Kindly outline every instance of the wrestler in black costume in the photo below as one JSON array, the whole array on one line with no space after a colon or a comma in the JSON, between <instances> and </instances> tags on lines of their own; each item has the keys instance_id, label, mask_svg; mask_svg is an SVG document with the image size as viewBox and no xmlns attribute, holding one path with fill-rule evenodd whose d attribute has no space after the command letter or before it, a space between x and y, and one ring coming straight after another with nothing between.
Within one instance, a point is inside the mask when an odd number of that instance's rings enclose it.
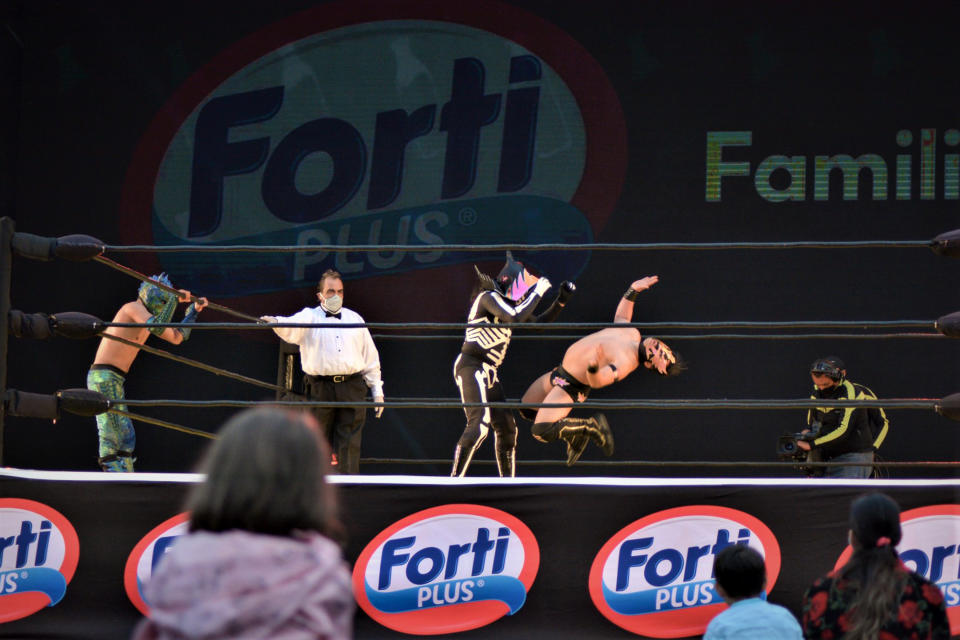
<instances>
[{"instance_id":1,"label":"wrestler in black costume","mask_svg":"<svg viewBox=\"0 0 960 640\"><path fill-rule=\"evenodd\" d=\"M468 325L460 354L454 364L454 378L464 403L501 402L505 397L498 375L498 368L503 363L512 335L511 324L530 320L543 295L552 286L547 278L539 278L507 252L507 260L496 281L477 271L479 281L468 315ZM464 407L467 423L455 449L451 476L464 476L474 454L492 429L494 433L497 465L500 476L514 477L517 427L512 413L505 409L485 407ZM563 281L556 299L544 313L534 318L533 322L549 322L556 317L575 289L572 283Z\"/></svg>"}]
</instances>

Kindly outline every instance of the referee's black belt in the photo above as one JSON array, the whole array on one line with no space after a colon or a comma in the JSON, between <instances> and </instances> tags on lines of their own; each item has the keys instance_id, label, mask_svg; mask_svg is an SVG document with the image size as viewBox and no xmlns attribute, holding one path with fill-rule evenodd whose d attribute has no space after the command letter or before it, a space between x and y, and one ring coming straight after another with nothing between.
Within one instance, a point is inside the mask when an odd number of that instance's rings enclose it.
<instances>
[{"instance_id":1,"label":"referee's black belt","mask_svg":"<svg viewBox=\"0 0 960 640\"><path fill-rule=\"evenodd\" d=\"M313 380L319 380L337 383L345 382L356 378L362 375L362 371L350 374L326 375L316 375L316 376L307 374L307 377Z\"/></svg>"}]
</instances>

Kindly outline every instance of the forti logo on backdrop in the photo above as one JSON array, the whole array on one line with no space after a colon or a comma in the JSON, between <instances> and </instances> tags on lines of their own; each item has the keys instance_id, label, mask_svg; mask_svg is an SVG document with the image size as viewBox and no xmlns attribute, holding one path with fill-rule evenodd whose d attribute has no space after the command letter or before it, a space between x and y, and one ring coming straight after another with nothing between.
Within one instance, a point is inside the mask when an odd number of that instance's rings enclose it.
<instances>
[{"instance_id":1,"label":"forti logo on backdrop","mask_svg":"<svg viewBox=\"0 0 960 640\"><path fill-rule=\"evenodd\" d=\"M960 504L942 504L908 510L901 513L902 540L897 547L898 555L907 567L936 584L944 594L952 634L960 634ZM854 550L849 545L843 552L835 565L836 570L847 563Z\"/></svg>"},{"instance_id":2,"label":"forti logo on backdrop","mask_svg":"<svg viewBox=\"0 0 960 640\"><path fill-rule=\"evenodd\" d=\"M183 512L165 521L153 529L138 542L128 557L124 572L124 586L128 597L134 606L145 616L150 612L149 603L143 595L143 586L150 578L158 563L171 548L178 538L187 533L189 524L189 513Z\"/></svg>"},{"instance_id":3,"label":"forti logo on backdrop","mask_svg":"<svg viewBox=\"0 0 960 640\"><path fill-rule=\"evenodd\" d=\"M618 99L599 64L567 34L532 13L492 0L458 3L435 0L325 2L237 42L190 78L156 117L137 149L125 186L121 217L128 240L162 245L211 244L303 245L396 244L424 248L418 251L288 253L203 256L163 253L159 260L175 282L186 279L193 289L212 295L245 296L313 285L325 268L336 268L348 279L369 278L476 261L481 254L430 250L436 244L589 242L602 229L619 196L626 169L626 128ZM553 280L572 279L587 264L587 252L545 253L537 259Z\"/></svg>"},{"instance_id":4,"label":"forti logo on backdrop","mask_svg":"<svg viewBox=\"0 0 960 640\"><path fill-rule=\"evenodd\" d=\"M589 591L595 606L610 621L633 633L656 638L672 638L703 634L710 620L726 606L716 591L713 570L714 555L732 544L747 544L764 555L767 573L767 592L771 591L779 574L781 559L777 539L765 524L747 513L724 507L699 505L668 509L637 520L618 532L601 548L592 565L589 578Z\"/></svg>"},{"instance_id":5,"label":"forti logo on backdrop","mask_svg":"<svg viewBox=\"0 0 960 640\"><path fill-rule=\"evenodd\" d=\"M45 504L25 499L0 498L0 623L23 618L60 602L75 571L79 555L79 542L75 529L63 515Z\"/></svg>"},{"instance_id":6,"label":"forti logo on backdrop","mask_svg":"<svg viewBox=\"0 0 960 640\"><path fill-rule=\"evenodd\" d=\"M530 529L518 519L498 509L470 504L452 504L417 512L391 525L372 540L359 556L353 571L354 594L359 604L370 617L390 629L416 635L430 635L459 632L482 627L522 608L539 567L539 547Z\"/></svg>"}]
</instances>

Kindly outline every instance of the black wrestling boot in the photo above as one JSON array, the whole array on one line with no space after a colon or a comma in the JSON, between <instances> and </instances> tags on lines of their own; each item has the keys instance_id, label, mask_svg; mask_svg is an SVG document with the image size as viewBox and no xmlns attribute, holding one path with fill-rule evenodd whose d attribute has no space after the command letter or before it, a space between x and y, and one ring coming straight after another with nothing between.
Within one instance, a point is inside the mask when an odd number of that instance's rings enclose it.
<instances>
[{"instance_id":1,"label":"black wrestling boot","mask_svg":"<svg viewBox=\"0 0 960 640\"><path fill-rule=\"evenodd\" d=\"M584 433L576 433L563 438L567 446L567 453L566 466L571 466L579 460L586 448L590 440L589 436Z\"/></svg>"},{"instance_id":2,"label":"black wrestling boot","mask_svg":"<svg viewBox=\"0 0 960 640\"><path fill-rule=\"evenodd\" d=\"M455 449L451 474L451 477L464 477L471 462L473 456L479 445L479 444L466 451L458 444Z\"/></svg>"},{"instance_id":3,"label":"black wrestling boot","mask_svg":"<svg viewBox=\"0 0 960 640\"><path fill-rule=\"evenodd\" d=\"M515 477L516 473L516 465L515 450L513 449L502 451L496 451L496 459L498 471L500 477Z\"/></svg>"},{"instance_id":4,"label":"black wrestling boot","mask_svg":"<svg viewBox=\"0 0 960 640\"><path fill-rule=\"evenodd\" d=\"M557 423L560 427L559 433L560 437L569 443L578 435L586 435L600 448L607 457L611 456L614 451L614 442L612 432L606 419L601 412L590 418L565 418ZM570 452L568 452L568 461L570 458Z\"/></svg>"}]
</instances>

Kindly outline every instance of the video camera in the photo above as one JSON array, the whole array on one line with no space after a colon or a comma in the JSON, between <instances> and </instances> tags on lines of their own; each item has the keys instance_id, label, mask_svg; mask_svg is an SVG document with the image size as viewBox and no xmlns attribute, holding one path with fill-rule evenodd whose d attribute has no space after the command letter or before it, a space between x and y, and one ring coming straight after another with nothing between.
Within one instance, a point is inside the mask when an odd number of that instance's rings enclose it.
<instances>
[{"instance_id":1,"label":"video camera","mask_svg":"<svg viewBox=\"0 0 960 640\"><path fill-rule=\"evenodd\" d=\"M821 421L815 421L810 426L809 431L800 433L786 434L779 437L777 444L777 454L780 459L784 461L797 461L799 462L808 461L810 452L800 448L798 444L799 441L811 442L817 438L822 427Z\"/></svg>"}]
</instances>

